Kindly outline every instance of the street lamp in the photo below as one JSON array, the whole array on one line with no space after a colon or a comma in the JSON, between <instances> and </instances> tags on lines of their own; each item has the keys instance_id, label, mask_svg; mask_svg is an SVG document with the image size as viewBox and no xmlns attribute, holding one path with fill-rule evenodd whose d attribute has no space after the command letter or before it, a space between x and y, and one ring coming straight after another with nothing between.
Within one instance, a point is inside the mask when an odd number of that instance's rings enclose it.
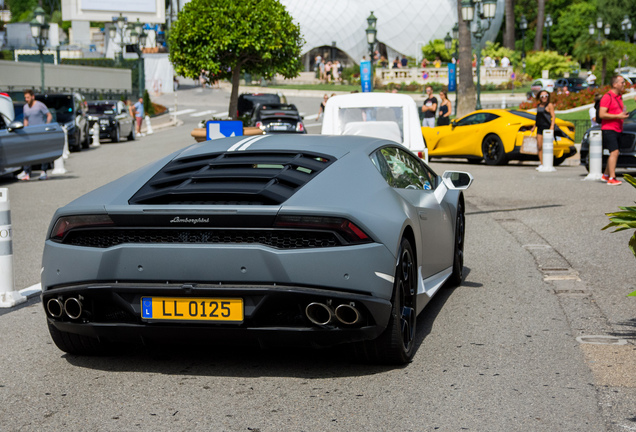
<instances>
[{"instance_id":1,"label":"street lamp","mask_svg":"<svg viewBox=\"0 0 636 432\"><path fill-rule=\"evenodd\" d=\"M122 65L124 48L127 45L132 45L138 57L139 91L139 97L143 97L145 87L144 76L144 67L142 56L143 52L142 50L146 43L147 35L143 30L144 24L140 22L139 17L135 23L127 23L127 18L120 13L119 17L113 17L112 24L109 30L109 37L113 42L117 35L121 35L119 43L120 49L120 54L118 58L118 63Z\"/></svg>"},{"instance_id":2,"label":"street lamp","mask_svg":"<svg viewBox=\"0 0 636 432\"><path fill-rule=\"evenodd\" d=\"M525 47L525 33L528 27L528 23L526 18L524 14L521 17L520 24L520 28L522 32L522 55L521 53L523 72L525 76L526 70L526 64L525 60L526 56Z\"/></svg>"},{"instance_id":3,"label":"street lamp","mask_svg":"<svg viewBox=\"0 0 636 432\"><path fill-rule=\"evenodd\" d=\"M549 52L550 32L550 28L552 27L553 23L553 22L552 18L550 14L547 14L544 24L545 29L546 27L547 33L547 49Z\"/></svg>"},{"instance_id":4,"label":"street lamp","mask_svg":"<svg viewBox=\"0 0 636 432\"><path fill-rule=\"evenodd\" d=\"M484 35L484 32L490 28L492 20L495 17L497 4L497 0L462 0L461 4L462 10L462 18L470 24L477 14L477 27L473 34L477 42L477 93L476 110L481 110L480 93L481 88L480 81L481 51L481 40ZM483 28L481 23L485 18L487 21L487 27Z\"/></svg>"},{"instance_id":5,"label":"street lamp","mask_svg":"<svg viewBox=\"0 0 636 432\"><path fill-rule=\"evenodd\" d=\"M371 64L373 65L374 55L374 48L376 41L377 30L376 27L377 19L374 15L372 10L370 16L367 18L368 26L366 30L367 42L369 46L369 52Z\"/></svg>"},{"instance_id":6,"label":"street lamp","mask_svg":"<svg viewBox=\"0 0 636 432\"><path fill-rule=\"evenodd\" d=\"M623 30L624 34L625 42L629 43L629 37L628 33L629 33L632 27L632 23L628 15L625 15L624 19L621 23L621 29Z\"/></svg>"},{"instance_id":7,"label":"street lamp","mask_svg":"<svg viewBox=\"0 0 636 432\"><path fill-rule=\"evenodd\" d=\"M41 7L37 7L34 12L35 18L30 23L31 34L35 41L40 55L41 77L41 93L45 94L45 81L44 66L43 51L48 41L49 35L49 25L46 21L44 11Z\"/></svg>"}]
</instances>

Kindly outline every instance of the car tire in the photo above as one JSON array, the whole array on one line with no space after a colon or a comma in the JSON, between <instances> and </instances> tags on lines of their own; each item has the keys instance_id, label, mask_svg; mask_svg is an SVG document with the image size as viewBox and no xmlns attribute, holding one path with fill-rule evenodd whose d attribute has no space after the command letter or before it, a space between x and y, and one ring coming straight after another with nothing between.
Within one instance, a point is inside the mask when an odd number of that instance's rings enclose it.
<instances>
[{"instance_id":1,"label":"car tire","mask_svg":"<svg viewBox=\"0 0 636 432\"><path fill-rule=\"evenodd\" d=\"M402 238L394 283L391 314L387 327L379 337L374 340L359 343L354 346L354 353L359 360L372 363L401 365L409 363L413 358L416 348L416 335L417 309L416 305L417 295L416 265L415 258L410 242L406 238Z\"/></svg>"},{"instance_id":2,"label":"car tire","mask_svg":"<svg viewBox=\"0 0 636 432\"><path fill-rule=\"evenodd\" d=\"M465 227L465 214L463 197L461 197L458 203L455 227L455 235L454 258L453 262L452 273L448 280L448 285L455 287L461 285L463 278L464 249Z\"/></svg>"},{"instance_id":3,"label":"car tire","mask_svg":"<svg viewBox=\"0 0 636 432\"><path fill-rule=\"evenodd\" d=\"M498 135L494 134L488 134L484 139L482 145L483 158L486 165L505 165L507 162L507 158L503 144L502 140Z\"/></svg>"},{"instance_id":4,"label":"car tire","mask_svg":"<svg viewBox=\"0 0 636 432\"><path fill-rule=\"evenodd\" d=\"M131 127L131 130L128 136L127 137L128 141L134 141L136 139L135 132L135 128L133 127Z\"/></svg>"},{"instance_id":5,"label":"car tire","mask_svg":"<svg viewBox=\"0 0 636 432\"><path fill-rule=\"evenodd\" d=\"M111 141L114 143L118 143L120 140L120 130L118 125L115 129L114 133L111 137Z\"/></svg>"},{"instance_id":6,"label":"car tire","mask_svg":"<svg viewBox=\"0 0 636 432\"><path fill-rule=\"evenodd\" d=\"M96 338L65 332L58 329L50 323L48 323L49 332L52 339L56 346L61 350L70 354L79 355L89 355L87 356L103 355L111 353L111 351L106 343Z\"/></svg>"},{"instance_id":7,"label":"car tire","mask_svg":"<svg viewBox=\"0 0 636 432\"><path fill-rule=\"evenodd\" d=\"M564 154L560 157L554 157L553 160L553 166L559 166L566 160L569 155L570 154Z\"/></svg>"},{"instance_id":8,"label":"car tire","mask_svg":"<svg viewBox=\"0 0 636 432\"><path fill-rule=\"evenodd\" d=\"M80 152L82 148L81 137L81 133L79 132L75 134L74 144L73 145L69 145L69 151L76 152Z\"/></svg>"}]
</instances>

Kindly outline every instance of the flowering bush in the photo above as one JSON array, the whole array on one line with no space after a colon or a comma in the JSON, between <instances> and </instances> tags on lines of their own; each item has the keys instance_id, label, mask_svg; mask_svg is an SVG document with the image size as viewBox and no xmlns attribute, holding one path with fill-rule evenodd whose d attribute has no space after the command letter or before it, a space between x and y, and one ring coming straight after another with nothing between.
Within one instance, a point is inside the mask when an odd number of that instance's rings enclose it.
<instances>
[{"instance_id":1,"label":"flowering bush","mask_svg":"<svg viewBox=\"0 0 636 432\"><path fill-rule=\"evenodd\" d=\"M607 86L583 90L577 93L563 93L559 94L555 92L552 93L550 99L555 106L555 110L565 110L593 103L595 94L600 94L602 95L608 92L611 88L611 86ZM519 107L524 110L535 108L539 103L535 100L521 103ZM633 87L626 84L626 89Z\"/></svg>"}]
</instances>

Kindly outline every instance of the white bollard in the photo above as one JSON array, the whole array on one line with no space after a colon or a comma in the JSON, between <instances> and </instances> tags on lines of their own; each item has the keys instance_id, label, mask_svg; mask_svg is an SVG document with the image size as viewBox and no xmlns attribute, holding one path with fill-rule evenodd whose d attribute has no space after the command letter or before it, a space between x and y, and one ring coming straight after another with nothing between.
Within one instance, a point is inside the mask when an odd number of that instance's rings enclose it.
<instances>
[{"instance_id":1,"label":"white bollard","mask_svg":"<svg viewBox=\"0 0 636 432\"><path fill-rule=\"evenodd\" d=\"M501 108L502 109L506 109L507 105L506 107L506 96L504 95L502 99Z\"/></svg>"},{"instance_id":2,"label":"white bollard","mask_svg":"<svg viewBox=\"0 0 636 432\"><path fill-rule=\"evenodd\" d=\"M602 176L602 133L600 130L590 131L589 140L588 164L589 170L589 174L582 180L601 180Z\"/></svg>"},{"instance_id":3,"label":"white bollard","mask_svg":"<svg viewBox=\"0 0 636 432\"><path fill-rule=\"evenodd\" d=\"M0 308L8 308L27 301L27 297L22 296L18 291L14 291L13 257L12 250L12 233L8 192L8 188L0 188Z\"/></svg>"},{"instance_id":4,"label":"white bollard","mask_svg":"<svg viewBox=\"0 0 636 432\"><path fill-rule=\"evenodd\" d=\"M543 161L542 166L537 169L540 172L555 172L556 170L553 165L553 149L554 131L550 129L545 129L543 132L543 150L542 148Z\"/></svg>"},{"instance_id":5,"label":"white bollard","mask_svg":"<svg viewBox=\"0 0 636 432\"><path fill-rule=\"evenodd\" d=\"M146 129L147 129L146 134L147 135L153 134L150 118L147 114L145 117Z\"/></svg>"},{"instance_id":6,"label":"white bollard","mask_svg":"<svg viewBox=\"0 0 636 432\"><path fill-rule=\"evenodd\" d=\"M68 140L67 129L65 125L61 125L62 129L64 132L64 146L63 153L62 157L65 159L68 159L70 155L70 152L68 144Z\"/></svg>"},{"instance_id":7,"label":"white bollard","mask_svg":"<svg viewBox=\"0 0 636 432\"><path fill-rule=\"evenodd\" d=\"M63 151L62 156L55 160L53 169L51 173L54 175L62 175L68 173L64 166L64 159L69 157L67 155L65 158L65 153L68 152L68 138L66 126L61 126L64 133L64 147Z\"/></svg>"},{"instance_id":8,"label":"white bollard","mask_svg":"<svg viewBox=\"0 0 636 432\"><path fill-rule=\"evenodd\" d=\"M98 123L99 122L95 122L93 128L92 146L95 147L99 147L100 145L100 127Z\"/></svg>"}]
</instances>

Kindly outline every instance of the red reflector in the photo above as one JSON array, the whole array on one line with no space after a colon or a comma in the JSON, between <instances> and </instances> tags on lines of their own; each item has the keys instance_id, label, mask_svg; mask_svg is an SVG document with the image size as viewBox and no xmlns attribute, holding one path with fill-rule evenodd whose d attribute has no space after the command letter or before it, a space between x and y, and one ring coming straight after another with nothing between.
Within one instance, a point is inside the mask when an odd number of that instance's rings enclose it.
<instances>
[{"instance_id":1,"label":"red reflector","mask_svg":"<svg viewBox=\"0 0 636 432\"><path fill-rule=\"evenodd\" d=\"M424 156L423 152L418 152L417 154L419 158L424 158Z\"/></svg>"}]
</instances>

